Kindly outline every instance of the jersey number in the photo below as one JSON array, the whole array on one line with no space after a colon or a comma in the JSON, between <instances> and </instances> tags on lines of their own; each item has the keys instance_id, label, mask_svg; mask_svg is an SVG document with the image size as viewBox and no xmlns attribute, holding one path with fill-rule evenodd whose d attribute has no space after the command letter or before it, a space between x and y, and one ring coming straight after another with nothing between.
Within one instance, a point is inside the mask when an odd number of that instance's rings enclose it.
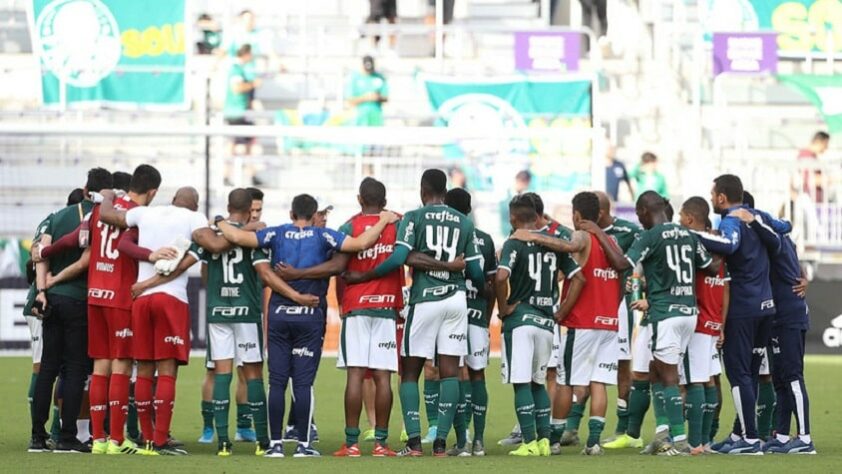
<instances>
[{"instance_id":1,"label":"jersey number","mask_svg":"<svg viewBox=\"0 0 842 474\"><path fill-rule=\"evenodd\" d=\"M98 221L97 225L100 229L101 238L100 247L100 256L112 260L116 260L119 256L119 251L114 246L115 241L120 233L120 229L103 223L102 221Z\"/></svg>"},{"instance_id":2,"label":"jersey number","mask_svg":"<svg viewBox=\"0 0 842 474\"><path fill-rule=\"evenodd\" d=\"M557 266L556 255L553 253L538 253L536 254L530 254L528 260L528 268L530 277L535 283L534 290L539 293L542 289L543 271L543 264L548 263L550 286L552 283L553 275L555 275Z\"/></svg>"},{"instance_id":3,"label":"jersey number","mask_svg":"<svg viewBox=\"0 0 842 474\"><path fill-rule=\"evenodd\" d=\"M426 244L429 249L435 252L435 258L440 261L451 262L457 257L457 245L461 229L442 226L426 226Z\"/></svg>"},{"instance_id":4,"label":"jersey number","mask_svg":"<svg viewBox=\"0 0 842 474\"><path fill-rule=\"evenodd\" d=\"M675 272L676 280L681 284L687 285L693 283L693 261L691 257L693 248L689 245L682 245L680 248L676 245L669 245L665 247L668 266Z\"/></svg>"},{"instance_id":5,"label":"jersey number","mask_svg":"<svg viewBox=\"0 0 842 474\"><path fill-rule=\"evenodd\" d=\"M243 253L242 248L237 247L222 255L223 277L224 284L242 284L244 280L243 274L237 271L236 266L239 263L243 260Z\"/></svg>"}]
</instances>

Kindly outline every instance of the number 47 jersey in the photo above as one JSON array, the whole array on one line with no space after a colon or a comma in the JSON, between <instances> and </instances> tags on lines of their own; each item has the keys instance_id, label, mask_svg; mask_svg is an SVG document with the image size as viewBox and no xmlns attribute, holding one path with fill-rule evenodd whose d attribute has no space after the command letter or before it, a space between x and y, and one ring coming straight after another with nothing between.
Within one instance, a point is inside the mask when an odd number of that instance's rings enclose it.
<instances>
[{"instance_id":1,"label":"number 47 jersey","mask_svg":"<svg viewBox=\"0 0 842 474\"><path fill-rule=\"evenodd\" d=\"M138 267L138 262L129 256L121 255L118 249L120 241L128 230L106 224L100 220L100 206L96 205L92 211L88 223L90 238L90 260L88 270L88 305L125 309L130 309L132 305L131 286L137 281ZM114 207L118 210L126 211L138 206L126 196L114 201Z\"/></svg>"},{"instance_id":2,"label":"number 47 jersey","mask_svg":"<svg viewBox=\"0 0 842 474\"><path fill-rule=\"evenodd\" d=\"M464 255L466 262L479 259L481 257L474 240L474 225L467 216L443 204L425 206L405 214L399 225L397 244L433 257L442 262L452 262L460 255ZM466 291L465 272L431 271L414 270L410 298L410 304L444 299L456 291Z\"/></svg>"}]
</instances>

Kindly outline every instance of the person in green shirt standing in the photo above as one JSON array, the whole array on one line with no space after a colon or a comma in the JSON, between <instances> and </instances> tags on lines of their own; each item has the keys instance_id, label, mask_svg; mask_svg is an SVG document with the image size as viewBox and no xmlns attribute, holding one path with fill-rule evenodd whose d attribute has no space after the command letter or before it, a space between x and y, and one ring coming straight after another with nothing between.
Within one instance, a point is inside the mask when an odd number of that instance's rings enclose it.
<instances>
[{"instance_id":1,"label":"person in green shirt standing","mask_svg":"<svg viewBox=\"0 0 842 474\"><path fill-rule=\"evenodd\" d=\"M384 76L375 70L374 59L370 56L365 56L362 61L362 70L353 74L346 87L346 95L348 103L355 108L356 115L354 123L357 126L382 126L384 122L382 108L382 104L388 100L388 85Z\"/></svg>"},{"instance_id":2,"label":"person in green shirt standing","mask_svg":"<svg viewBox=\"0 0 842 474\"><path fill-rule=\"evenodd\" d=\"M654 153L648 152L644 152L641 157L641 163L635 166L629 174L629 176L635 183L634 189L635 191L635 199L639 198L646 191L654 191L664 198L669 198L665 176L661 172L657 170L657 164L658 158Z\"/></svg>"},{"instance_id":3,"label":"person in green shirt standing","mask_svg":"<svg viewBox=\"0 0 842 474\"><path fill-rule=\"evenodd\" d=\"M250 44L244 44L238 49L236 59L231 65L228 75L226 87L226 94L223 111L225 123L229 125L247 126L255 124L246 118L246 113L252 109L256 89L261 86L261 79L256 76L254 69L249 67L253 59L252 49ZM238 136L233 139L229 153L230 156L239 155L250 155L254 137ZM226 184L230 184L230 166L226 163L225 178ZM249 166L246 173L251 176L254 182L254 171ZM261 184L255 181L255 185Z\"/></svg>"},{"instance_id":4,"label":"person in green shirt standing","mask_svg":"<svg viewBox=\"0 0 842 474\"><path fill-rule=\"evenodd\" d=\"M55 451L64 452L90 453L91 449L77 439L77 420L80 412L85 382L92 369L92 362L88 356L87 323L87 272L81 273L75 278L60 283L46 290L47 272L55 276L82 257L82 249L77 249L64 253L36 266L37 293L32 313L43 319L43 353L33 400L32 438L29 450L46 450L47 433L44 426L49 416L52 403L53 385L59 372L63 371L64 381L61 432ZM87 198L81 202L58 211L53 215L42 235L42 239L53 241L76 230L95 204ZM84 195L113 187L113 174L102 168L93 168L88 172Z\"/></svg>"}]
</instances>

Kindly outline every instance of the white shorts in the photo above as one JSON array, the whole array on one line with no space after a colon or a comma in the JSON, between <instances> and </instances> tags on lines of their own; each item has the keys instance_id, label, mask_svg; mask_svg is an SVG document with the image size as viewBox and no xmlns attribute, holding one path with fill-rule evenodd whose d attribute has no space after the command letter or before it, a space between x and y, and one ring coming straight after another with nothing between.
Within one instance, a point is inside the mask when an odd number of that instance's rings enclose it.
<instances>
[{"instance_id":1,"label":"white shorts","mask_svg":"<svg viewBox=\"0 0 842 474\"><path fill-rule=\"evenodd\" d=\"M553 334L553 342L551 355L550 359L548 363L548 369L552 369L555 370L559 364L559 351L561 336L561 326L555 323Z\"/></svg>"},{"instance_id":2,"label":"white shorts","mask_svg":"<svg viewBox=\"0 0 842 474\"><path fill-rule=\"evenodd\" d=\"M566 336L560 342L560 362L557 369L557 382L562 385L573 386L588 386L592 381L616 386L618 373L617 354L617 332L608 330L588 329L572 329L568 328Z\"/></svg>"},{"instance_id":3,"label":"white shorts","mask_svg":"<svg viewBox=\"0 0 842 474\"><path fill-rule=\"evenodd\" d=\"M501 362L501 370L503 383L517 384L534 382L543 385L546 380L546 371L552 348L553 332L535 326L523 325L503 333L501 340L501 351L503 355Z\"/></svg>"},{"instance_id":4,"label":"white shorts","mask_svg":"<svg viewBox=\"0 0 842 474\"><path fill-rule=\"evenodd\" d=\"M681 316L677 317L671 317L661 321L651 323L652 327L652 354L654 358L666 364L673 365L680 365L691 338L694 333L697 319L696 317Z\"/></svg>"},{"instance_id":5,"label":"white shorts","mask_svg":"<svg viewBox=\"0 0 842 474\"><path fill-rule=\"evenodd\" d=\"M759 370L759 375L770 375L771 373L770 369L768 349L763 352L764 353Z\"/></svg>"},{"instance_id":6,"label":"white shorts","mask_svg":"<svg viewBox=\"0 0 842 474\"><path fill-rule=\"evenodd\" d=\"M453 356L465 356L468 352L467 334L468 326L466 295L464 291L458 291L443 300L417 303L411 306L405 323L404 338L401 350L401 356L418 357L431 360L437 354Z\"/></svg>"},{"instance_id":7,"label":"white shorts","mask_svg":"<svg viewBox=\"0 0 842 474\"><path fill-rule=\"evenodd\" d=\"M30 332L32 357L33 364L39 364L41 361L43 349L43 342L42 335L43 329L41 320L34 316L25 316L26 321Z\"/></svg>"},{"instance_id":8,"label":"white shorts","mask_svg":"<svg viewBox=\"0 0 842 474\"><path fill-rule=\"evenodd\" d=\"M263 361L262 333L260 324L256 323L208 323L208 335L209 353L211 361L232 359L237 366L247 363L258 363Z\"/></svg>"},{"instance_id":9,"label":"white shorts","mask_svg":"<svg viewBox=\"0 0 842 474\"><path fill-rule=\"evenodd\" d=\"M398 359L396 329L396 323L394 319L361 315L343 317L337 361L337 368L357 367L398 372Z\"/></svg>"},{"instance_id":10,"label":"white shorts","mask_svg":"<svg viewBox=\"0 0 842 474\"><path fill-rule=\"evenodd\" d=\"M694 332L690 339L689 343L684 356L683 363L679 365L679 370L680 384L685 385L689 383L707 383L714 374L714 366L718 367L719 363L716 347L717 337L702 333ZM715 360L713 357L714 353L716 356Z\"/></svg>"},{"instance_id":11,"label":"white shorts","mask_svg":"<svg viewBox=\"0 0 842 474\"><path fill-rule=\"evenodd\" d=\"M632 348L632 368L633 372L644 373L649 373L652 359L651 345L652 343L652 331L651 324L647 324L638 326L637 334L633 341Z\"/></svg>"},{"instance_id":12,"label":"white shorts","mask_svg":"<svg viewBox=\"0 0 842 474\"><path fill-rule=\"evenodd\" d=\"M469 369L477 371L487 369L490 349L490 336L489 329L474 325L468 324L468 353L465 358L465 362Z\"/></svg>"},{"instance_id":13,"label":"white shorts","mask_svg":"<svg viewBox=\"0 0 842 474\"><path fill-rule=\"evenodd\" d=\"M618 317L619 323L617 335L619 347L618 348L618 360L626 361L632 359L631 348L631 335L633 328L633 322L629 319L634 317L630 314L624 297L620 303L618 310Z\"/></svg>"}]
</instances>

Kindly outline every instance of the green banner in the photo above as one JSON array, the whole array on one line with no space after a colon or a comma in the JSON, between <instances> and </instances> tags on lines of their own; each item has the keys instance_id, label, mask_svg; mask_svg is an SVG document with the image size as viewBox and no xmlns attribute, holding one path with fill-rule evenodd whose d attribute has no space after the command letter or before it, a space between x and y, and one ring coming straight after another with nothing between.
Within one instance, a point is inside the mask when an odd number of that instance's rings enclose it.
<instances>
[{"instance_id":1,"label":"green banner","mask_svg":"<svg viewBox=\"0 0 842 474\"><path fill-rule=\"evenodd\" d=\"M701 0L699 4L701 21L707 33L720 32L774 31L779 33L777 39L779 54L802 55L811 51L827 52L831 49L835 52L842 52L842 1L838 0Z\"/></svg>"},{"instance_id":2,"label":"green banner","mask_svg":"<svg viewBox=\"0 0 842 474\"><path fill-rule=\"evenodd\" d=\"M39 56L42 69L42 87L43 103L49 107L85 103L132 109L170 109L186 107L185 80L186 53L191 47L185 37L185 0L31 0L30 27L34 52Z\"/></svg>"},{"instance_id":3,"label":"green banner","mask_svg":"<svg viewBox=\"0 0 842 474\"><path fill-rule=\"evenodd\" d=\"M777 77L781 82L797 90L803 94L816 106L826 122L830 133L842 133L842 76L814 75L781 75Z\"/></svg>"}]
</instances>

